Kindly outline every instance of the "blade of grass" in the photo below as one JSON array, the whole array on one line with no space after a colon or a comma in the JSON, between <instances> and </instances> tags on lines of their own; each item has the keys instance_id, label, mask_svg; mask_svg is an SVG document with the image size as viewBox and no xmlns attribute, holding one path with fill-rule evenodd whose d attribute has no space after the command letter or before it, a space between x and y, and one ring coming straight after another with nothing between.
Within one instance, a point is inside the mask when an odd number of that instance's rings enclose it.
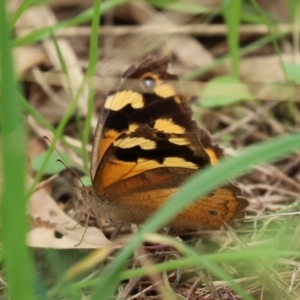
<instances>
[{"instance_id":1,"label":"blade of grass","mask_svg":"<svg viewBox=\"0 0 300 300\"><path fill-rule=\"evenodd\" d=\"M184 13L195 14L206 14L215 13L216 9L204 6L205 5L198 4L191 1L183 1L185 2L177 1L164 1L158 0L160 1L154 0L148 0L147 2L158 8L172 10Z\"/></svg>"},{"instance_id":2,"label":"blade of grass","mask_svg":"<svg viewBox=\"0 0 300 300\"><path fill-rule=\"evenodd\" d=\"M181 268L198 267L203 266L202 261L203 260L215 263L232 262L243 262L241 263L250 262L258 258L268 258L268 259L286 256L287 257L299 257L299 251L287 250L273 248L271 249L250 249L242 251L237 251L221 253L207 254L197 253L197 258L189 257L180 258L159 263L156 264L150 268L144 267L123 271L119 273L119 280L125 280L147 276L154 268L156 272L164 272L173 271ZM57 289L55 288L51 289L48 294L49 297L53 297L73 290L79 290L90 287L97 287L102 280L98 278L94 278L86 281L79 281L75 283L71 283L70 285L64 285ZM200 261L198 258L200 256Z\"/></svg>"},{"instance_id":3,"label":"blade of grass","mask_svg":"<svg viewBox=\"0 0 300 300\"><path fill-rule=\"evenodd\" d=\"M276 36L275 29L271 21L266 16L264 12L257 3L256 1L252 0L250 0L250 2L260 15L263 21L264 21L268 28L270 33L271 41L275 50L275 51L278 56L281 68L285 78L286 82L288 82L290 81L282 59L281 51L277 42Z\"/></svg>"},{"instance_id":4,"label":"blade of grass","mask_svg":"<svg viewBox=\"0 0 300 300\"><path fill-rule=\"evenodd\" d=\"M41 115L37 112L37 110L32 107L25 99L20 93L17 94L18 100L19 102L22 107L24 113L26 113L30 115L39 123L45 128L51 131L55 130L54 129L52 125Z\"/></svg>"},{"instance_id":5,"label":"blade of grass","mask_svg":"<svg viewBox=\"0 0 300 300\"><path fill-rule=\"evenodd\" d=\"M263 249L255 250L251 249L245 251L235 252L209 254L195 253L196 257L188 255L188 258L182 258L174 260L167 261L159 263L154 265L155 271L163 272L172 271L181 268L195 267L199 266L203 266L203 261L207 261L217 263L228 262L226 263L240 261L244 263L248 261L250 262L258 257L262 259L264 258L276 258L284 256L288 256L289 257L294 256L299 257L300 253L299 251L282 250L272 249ZM152 270L147 270L147 267L141 267L143 268L132 269L124 271L120 273L120 280L126 280L139 277L147 276L147 273Z\"/></svg>"},{"instance_id":6,"label":"blade of grass","mask_svg":"<svg viewBox=\"0 0 300 300\"><path fill-rule=\"evenodd\" d=\"M92 19L93 15L93 8L90 8L80 14L72 19L62 22L56 24L52 26L41 28L30 33L24 36L17 38L14 42L14 46L20 46L37 42L49 37L51 30L55 32L60 29L66 28L79 25L88 22ZM104 2L101 8L101 14L103 14L115 7L128 1L129 0L111 0Z\"/></svg>"},{"instance_id":7,"label":"blade of grass","mask_svg":"<svg viewBox=\"0 0 300 300\"><path fill-rule=\"evenodd\" d=\"M22 14L31 4L31 0L24 0L20 5L11 19L9 23L10 25L11 30L12 30L16 23L19 18Z\"/></svg>"},{"instance_id":8,"label":"blade of grass","mask_svg":"<svg viewBox=\"0 0 300 300\"><path fill-rule=\"evenodd\" d=\"M231 60L231 63L233 75L239 78L239 29L241 14L241 7L242 3L241 0L223 0L223 8L222 12L227 26L228 32L227 37L227 41L229 48Z\"/></svg>"},{"instance_id":9,"label":"blade of grass","mask_svg":"<svg viewBox=\"0 0 300 300\"><path fill-rule=\"evenodd\" d=\"M300 62L300 32L299 28L300 22L300 4L298 0L286 0L290 13L293 17L293 36L292 34L293 40L293 51L295 63L299 66ZM299 124L300 120L300 116L296 113L297 109L294 104L290 100L289 107L290 115L292 116L295 121L296 124ZM299 76L297 73L297 78L299 78Z\"/></svg>"},{"instance_id":10,"label":"blade of grass","mask_svg":"<svg viewBox=\"0 0 300 300\"><path fill-rule=\"evenodd\" d=\"M89 55L89 65L84 79L83 86L87 82L89 78L93 78L95 74L96 66L98 58L98 52L97 54L98 44L98 32L101 13L101 1L96 0L98 1L94 1L93 9L89 9L93 12L92 19L92 29L90 42ZM85 124L82 131L82 126L79 126L79 131L82 142L82 146L81 151L85 169L88 169L89 161L89 156L86 150L86 146L88 143L90 127L91 119L93 114L94 108L93 101L94 103L95 88L92 80L90 80L88 100L88 107L86 119ZM71 96L73 97L72 89L70 80L66 64L62 54L60 50L55 36L52 30L50 30L52 38L54 42L61 66L63 71L66 75ZM80 120L75 109L77 124L81 125L80 124Z\"/></svg>"},{"instance_id":11,"label":"blade of grass","mask_svg":"<svg viewBox=\"0 0 300 300\"><path fill-rule=\"evenodd\" d=\"M34 299L33 286L33 267L31 254L25 243L28 226L26 212L25 181L25 153L26 149L24 123L20 104L18 100L17 86L14 75L14 71L11 52L11 40L9 34L9 27L7 22L6 7L6 1L0 1L0 59L1 63L0 74L1 106L0 110L1 130L2 162L3 187L1 203L1 225L5 272L5 277L8 284L8 294L5 298L12 299Z\"/></svg>"},{"instance_id":12,"label":"blade of grass","mask_svg":"<svg viewBox=\"0 0 300 300\"><path fill-rule=\"evenodd\" d=\"M299 1L293 0L291 1L287 1L289 2L290 12L293 17L293 36L294 54L296 57L295 59L298 64L300 63L300 39L299 35L300 29L299 30L300 20L300 5Z\"/></svg>"},{"instance_id":13,"label":"blade of grass","mask_svg":"<svg viewBox=\"0 0 300 300\"><path fill-rule=\"evenodd\" d=\"M60 63L63 72L66 76L68 90L71 98L75 99L75 96L73 92L73 87L72 82L70 78L67 66L63 55L59 47L59 45L56 37L52 30L51 31L51 37L54 43L55 47ZM74 113L76 120L77 127L80 139L82 141L84 140L83 135L83 129L82 131L83 126L79 115L77 110L75 110ZM82 144L81 151L81 157L86 158L87 158L88 157L86 149L86 145ZM85 169L88 169L88 163L87 159L84 160L84 165Z\"/></svg>"},{"instance_id":14,"label":"blade of grass","mask_svg":"<svg viewBox=\"0 0 300 300\"><path fill-rule=\"evenodd\" d=\"M89 54L89 65L86 74L86 78L94 78L98 56L98 35L99 25L101 13L101 0L94 0L94 6L92 22L92 29L90 41ZM95 92L94 81L89 89L88 100L88 107L86 119L85 124L83 131L83 139L82 143L83 149L86 149L86 146L88 143L90 128L91 121L94 110L94 100ZM84 151L85 156L84 159L86 166L88 166L89 157L87 151Z\"/></svg>"},{"instance_id":15,"label":"blade of grass","mask_svg":"<svg viewBox=\"0 0 300 300\"><path fill-rule=\"evenodd\" d=\"M127 262L134 250L142 241L145 234L157 230L168 222L175 214L179 212L188 204L213 190L215 188L224 184L230 178L243 174L254 165L269 162L280 156L288 154L295 150L300 148L300 134L296 134L278 138L262 143L243 152L240 156L226 159L216 166L200 172L190 178L178 193L163 205L160 210L156 212L153 216L146 221L144 225L123 249L116 255L114 259L102 272L102 278L95 293L91 299L94 300L99 299L100 295L102 300L110 299L116 289L118 282L119 274L124 268Z\"/></svg>"},{"instance_id":16,"label":"blade of grass","mask_svg":"<svg viewBox=\"0 0 300 300\"><path fill-rule=\"evenodd\" d=\"M253 51L271 42L274 38L279 39L283 38L288 34L286 33L280 32L282 33L276 33L272 36L269 35L257 40L250 44L244 47L240 48L239 55L241 57L252 52ZM210 71L226 62L230 57L228 54L225 55L217 59L211 64L205 67L199 68L196 69L185 75L180 77L181 80L192 80L197 77L202 75Z\"/></svg>"},{"instance_id":17,"label":"blade of grass","mask_svg":"<svg viewBox=\"0 0 300 300\"><path fill-rule=\"evenodd\" d=\"M283 72L285 80L287 84L291 84L292 82L290 77L288 74L287 69L283 61L281 51L276 38L275 37L276 28L273 24L265 14L265 13L257 3L256 1L252 0L250 0L250 2L259 14L260 14L262 19L266 25L267 25L270 32L270 36L272 37L272 43L279 60L279 63ZM294 122L297 122L295 111L295 104L293 100L292 102L293 95L291 94L289 98L290 98L289 105L289 109L291 113L291 116L295 119ZM291 7L295 7L293 4Z\"/></svg>"},{"instance_id":18,"label":"blade of grass","mask_svg":"<svg viewBox=\"0 0 300 300\"><path fill-rule=\"evenodd\" d=\"M54 133L55 130L53 126L41 115L37 112L37 110L32 107L24 98L19 92L18 95L18 99L23 110L23 112L29 115L37 122L42 126L53 133ZM64 137L63 134L59 139L60 141L63 145L68 147L73 151L78 154L82 154L81 149L79 149L73 145L68 142ZM83 172L87 172L87 168L84 168L80 166L76 167Z\"/></svg>"},{"instance_id":19,"label":"blade of grass","mask_svg":"<svg viewBox=\"0 0 300 300\"><path fill-rule=\"evenodd\" d=\"M53 138L51 142L52 142L49 149L48 150L44 162L39 170L36 175L33 182L27 192L27 196L29 199L29 197L32 193L37 183L39 182L48 163L52 153L54 149L54 146L57 140L62 140L63 131L67 123L74 113L77 108L77 104L79 97L83 90L84 86L84 81L83 81L79 88L77 93L74 98L73 97L63 117L57 127L53 133Z\"/></svg>"},{"instance_id":20,"label":"blade of grass","mask_svg":"<svg viewBox=\"0 0 300 300\"><path fill-rule=\"evenodd\" d=\"M71 97L74 97L72 87L72 82L71 82L67 66L65 60L61 51L59 47L59 45L55 35L51 29L50 28L50 32L51 38L53 41L61 67L63 72L66 76L68 90L69 92Z\"/></svg>"}]
</instances>

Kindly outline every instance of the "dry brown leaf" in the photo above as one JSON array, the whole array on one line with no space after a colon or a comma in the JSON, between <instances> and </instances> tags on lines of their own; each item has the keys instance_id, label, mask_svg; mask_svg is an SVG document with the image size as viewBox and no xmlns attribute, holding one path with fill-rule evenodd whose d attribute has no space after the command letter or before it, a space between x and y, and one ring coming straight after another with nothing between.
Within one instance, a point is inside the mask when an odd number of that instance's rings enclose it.
<instances>
[{"instance_id":1,"label":"dry brown leaf","mask_svg":"<svg viewBox=\"0 0 300 300\"><path fill-rule=\"evenodd\" d=\"M30 160L37 156L46 151L46 144L45 140L40 137L33 135L29 137L28 142L28 156Z\"/></svg>"},{"instance_id":2,"label":"dry brown leaf","mask_svg":"<svg viewBox=\"0 0 300 300\"><path fill-rule=\"evenodd\" d=\"M14 55L14 59L16 72L18 76L20 76L24 73L30 69L35 67L40 64L45 63L46 63L47 59L46 55L45 54L40 46L34 46L30 45L32 46L24 46L15 48L13 53Z\"/></svg>"},{"instance_id":3,"label":"dry brown leaf","mask_svg":"<svg viewBox=\"0 0 300 300\"><path fill-rule=\"evenodd\" d=\"M27 244L32 247L52 248L61 249L92 249L99 248L111 245L111 243L98 228L90 227L87 228L84 234L85 228L78 224L72 219L64 213L46 191L45 189L40 189L34 192L30 199L29 203L28 212L32 219L33 229L28 233Z\"/></svg>"},{"instance_id":4,"label":"dry brown leaf","mask_svg":"<svg viewBox=\"0 0 300 300\"><path fill-rule=\"evenodd\" d=\"M166 40L166 45L167 51L172 51L170 52L175 53L179 60L185 64L200 67L213 62L213 56L204 48L200 42L195 40L195 38L188 35L182 35L180 36L171 36L167 38L161 37ZM135 12L134 17L138 23L145 25L150 25L152 24L164 26L175 26L180 25L189 21L186 16L174 15L172 11L160 12L155 11L150 5L145 2L141 1L129 2L129 5L131 5L131 10ZM191 62L191 52L193 59Z\"/></svg>"},{"instance_id":5,"label":"dry brown leaf","mask_svg":"<svg viewBox=\"0 0 300 300\"><path fill-rule=\"evenodd\" d=\"M30 128L37 136L41 138L45 136L51 141L53 140L53 134L50 130L46 129L43 127L30 116L29 115L27 120ZM57 141L55 145L56 149L60 152L66 152L74 162L75 163L79 166L83 166L82 158L68 148L64 146L63 146L61 142ZM82 141L80 141L68 136L64 137L67 142L75 147L80 148L82 147L81 142ZM91 145L87 145L87 149L90 153L92 148L92 146Z\"/></svg>"},{"instance_id":6,"label":"dry brown leaf","mask_svg":"<svg viewBox=\"0 0 300 300\"><path fill-rule=\"evenodd\" d=\"M175 36L167 41L167 46L174 51L176 48L176 54L179 60L190 68L197 67L202 67L210 64L213 62L213 58L211 54L204 48L202 44L197 41L189 36ZM191 56L193 58L191 61Z\"/></svg>"},{"instance_id":7,"label":"dry brown leaf","mask_svg":"<svg viewBox=\"0 0 300 300\"><path fill-rule=\"evenodd\" d=\"M266 11L266 15L269 14L274 15L282 21L289 22L290 22L292 18L290 13L288 9L287 1L277 0L270 1L268 0L257 0L257 2L264 11Z\"/></svg>"},{"instance_id":8,"label":"dry brown leaf","mask_svg":"<svg viewBox=\"0 0 300 300\"><path fill-rule=\"evenodd\" d=\"M20 33L18 29L27 28L32 28L32 30L38 29L49 26L53 26L57 24L57 20L54 14L51 9L47 6L40 5L31 8L25 11L20 17L16 25L16 35L19 37ZM71 88L79 86L83 81L83 74L78 60L70 44L67 39L58 39L57 42L60 50L63 54L64 61L67 67L70 74L72 74L72 86ZM55 45L53 41L48 39L45 39L42 44L44 49L47 54L49 61L52 63L55 70L61 70L61 66ZM79 98L78 103L78 107L80 112L85 116L87 109L87 98L88 89L84 89ZM63 97L61 98L65 103L67 107L71 98L69 94L69 97ZM69 90L65 90L65 93L69 93ZM74 89L74 93L78 92ZM62 115L65 111L61 111Z\"/></svg>"},{"instance_id":9,"label":"dry brown leaf","mask_svg":"<svg viewBox=\"0 0 300 300\"><path fill-rule=\"evenodd\" d=\"M267 56L258 56L246 58L246 57L241 60L240 65L240 72L242 77L246 82L251 83L264 83L285 82L284 73L282 70L279 57L276 55L271 55ZM283 62L288 63L293 63L293 56L287 53L281 55Z\"/></svg>"}]
</instances>

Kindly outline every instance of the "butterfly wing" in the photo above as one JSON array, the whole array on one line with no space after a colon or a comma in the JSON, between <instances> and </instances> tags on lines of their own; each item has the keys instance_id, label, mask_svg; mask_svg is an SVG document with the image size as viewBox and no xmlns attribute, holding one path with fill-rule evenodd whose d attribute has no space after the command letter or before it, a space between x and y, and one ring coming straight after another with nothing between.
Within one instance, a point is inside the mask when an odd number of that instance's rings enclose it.
<instances>
[{"instance_id":1,"label":"butterfly wing","mask_svg":"<svg viewBox=\"0 0 300 300\"><path fill-rule=\"evenodd\" d=\"M217 146L212 144L209 134L204 130L198 127L192 119L191 111L187 104L182 92L176 84L178 80L177 76L167 73L168 58L157 61L148 59L138 66L129 68L123 75L119 84L109 94L99 118L92 155L91 170L91 177L93 181L93 193L91 204L96 215L101 216L105 215L114 221L133 223L141 223L169 198L177 190L181 183L197 170L202 169L206 166L216 164L223 155L222 150ZM178 215L172 224L176 227L189 228L201 227L214 228L220 228L224 223L230 223L235 217L240 215L249 202L237 197L239 190L233 184L229 184L200 199Z\"/></svg>"},{"instance_id":2,"label":"butterfly wing","mask_svg":"<svg viewBox=\"0 0 300 300\"><path fill-rule=\"evenodd\" d=\"M171 75L167 71L169 59L165 58L156 61L148 58L137 67L132 66L128 70L124 72L120 81L108 95L103 109L100 114L96 131L92 154L91 169L91 178L93 179L102 158L107 149L116 139L121 134L134 132L137 128L145 124L152 128L169 133L187 133L191 132L197 135L199 140L208 141L208 143L204 143L205 148L214 161L223 154L219 147L211 145L210 140L206 138L208 134L202 129L200 129L192 119L191 111L178 84L178 79L176 75Z\"/></svg>"},{"instance_id":3,"label":"butterfly wing","mask_svg":"<svg viewBox=\"0 0 300 300\"><path fill-rule=\"evenodd\" d=\"M147 125L142 125L133 132L128 134L124 133L119 136L109 147L105 153L95 175L94 182L94 187L95 191L104 191L106 188L130 177L138 175L152 169L161 168L169 168L180 167L193 170L202 169L210 163L210 159L197 139L197 136L192 133L185 134L167 133L151 128Z\"/></svg>"},{"instance_id":4,"label":"butterfly wing","mask_svg":"<svg viewBox=\"0 0 300 300\"><path fill-rule=\"evenodd\" d=\"M172 195L178 190L178 187L185 179L193 173L185 169L175 168L174 169L168 168L150 170L137 177L131 177L114 185L109 188L109 192L112 198L116 200L117 209L113 209L115 215L111 219L117 220L127 223L134 223L139 224L143 222L151 215ZM229 184L216 190L212 193L203 197L180 212L169 224L178 229L193 229L197 228L216 229L220 228L223 224L231 224L234 219L243 217L243 210L248 205L248 201L242 198L237 198L238 189L233 184ZM171 183L169 187L167 184L159 185L162 181ZM176 181L178 186L173 186ZM126 193L129 189L130 193Z\"/></svg>"},{"instance_id":5,"label":"butterfly wing","mask_svg":"<svg viewBox=\"0 0 300 300\"><path fill-rule=\"evenodd\" d=\"M120 135L108 149L96 174L94 189L102 192L109 204L100 208L102 200L97 199L95 203L96 207L95 211L108 215L111 220L128 223L141 223L163 204L169 197L177 191L182 182L196 171L210 164L210 159L203 147L199 142L197 136L193 134L168 134L144 125L140 127L132 133ZM171 223L176 228L195 228L199 227L208 228L220 228L224 223L230 223L236 215L240 213L247 203L244 199L237 198L238 188L229 183L226 187L219 188L210 195L203 197L180 213Z\"/></svg>"}]
</instances>

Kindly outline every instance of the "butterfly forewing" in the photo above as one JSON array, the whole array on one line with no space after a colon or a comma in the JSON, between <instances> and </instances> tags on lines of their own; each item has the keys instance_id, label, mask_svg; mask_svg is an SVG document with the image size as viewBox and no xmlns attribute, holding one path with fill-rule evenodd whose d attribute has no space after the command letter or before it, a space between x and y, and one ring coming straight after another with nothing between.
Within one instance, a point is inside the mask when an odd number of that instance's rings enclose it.
<instances>
[{"instance_id":1,"label":"butterfly forewing","mask_svg":"<svg viewBox=\"0 0 300 300\"><path fill-rule=\"evenodd\" d=\"M120 134L133 132L139 127L143 125L147 125L152 128L169 133L183 133L192 132L198 135L198 128L195 122L192 120L191 111L182 95L182 92L175 88L175 84L178 80L177 76L168 74L167 69L169 59L165 58L155 62L151 59L146 60L136 68L132 67L124 73L119 83L109 94L106 100L103 111L101 111L95 137L92 158L91 176L94 178L96 170L104 154L110 145Z\"/></svg>"}]
</instances>

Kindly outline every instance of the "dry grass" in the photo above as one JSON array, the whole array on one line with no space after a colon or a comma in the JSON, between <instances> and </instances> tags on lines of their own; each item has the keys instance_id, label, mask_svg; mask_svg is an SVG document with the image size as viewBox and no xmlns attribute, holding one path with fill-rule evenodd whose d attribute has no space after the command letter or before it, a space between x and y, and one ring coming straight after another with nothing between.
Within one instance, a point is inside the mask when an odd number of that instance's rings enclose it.
<instances>
[{"instance_id":1,"label":"dry grass","mask_svg":"<svg viewBox=\"0 0 300 300\"><path fill-rule=\"evenodd\" d=\"M202 107L201 96L208 81L217 76L230 74L231 67L229 59L220 58L229 51L226 39L227 27L220 18L212 13L195 14L166 9L158 10L145 1L130 1L107 12L102 18L98 48L101 53L96 70L96 86L95 109L91 117L91 133L95 130L98 113L101 109L105 96L112 84L129 65L136 64L149 55L157 57L168 55L174 58L171 71L189 79L184 85L199 123L210 131L214 140L224 147L226 155L235 156L240 150L262 141L300 131L299 86L288 83L280 61L291 63L300 62L299 43L299 27L294 26L287 10L278 9L276 22L280 25L274 34L286 34L277 43L281 53L276 53L266 25L258 24L245 24L240 27L240 52L245 53L240 60L240 80L250 91L253 99L216 107ZM297 152L274 163L257 166L250 172L237 179L245 197L250 201L245 222L239 222L234 230L230 229L215 232L203 231L181 234L180 238L205 255L252 250L270 251L270 258L257 257L247 260L229 258L217 264L228 273L255 299L299 299L300 269L299 257L295 254L299 249L300 156ZM30 160L44 152L48 147L41 137L46 135L53 140L53 131L64 115L81 86L89 61L89 40L91 32L90 21L80 26L73 26L55 31L56 41L50 38L41 39L39 43L30 43L16 48L14 52L16 71L23 85L26 100L43 118L44 124L30 112L28 116L29 135L28 146L28 156ZM221 281L212 273L195 265L145 276L128 277L120 283L115 299L162 299L163 295L168 299L207 299L244 299L225 282ZM73 1L61 0L28 9L20 17L15 27L15 37L20 37L40 28L61 24L91 7L92 1ZM83 89L77 99L77 112L68 121L56 146L59 151L66 152L80 171L87 171L87 162L82 159L82 132L78 132L78 124L84 124L88 109L88 89ZM78 218L81 205L74 200L72 176L68 170L63 172L46 188L64 210L68 212L74 219ZM142 250L138 250L128 267L149 266L183 257L175 246L161 246L149 243ZM66 262L67 253L56 252L65 266L56 266L49 272L49 254L37 252L36 261L46 285L50 290L56 277L53 273L63 272L82 256L73 250L71 262ZM116 232L116 226L98 220L90 219L90 224L101 228L109 240L125 236L133 230L128 225ZM97 265L93 271L84 274L83 283L96 276L101 266ZM281 1L274 1L271 7L265 3L264 9L267 14ZM219 1L208 1L215 13L220 6ZM68 74L64 74L57 48L62 55ZM82 285L81 292L87 296L91 291L90 287ZM12 12L19 6L18 1L10 1ZM277 251L290 251L286 256L273 255ZM105 261L114 260L114 254L110 254ZM208 5L206 1L197 0L197 4ZM280 24L281 17L289 24ZM270 39L265 43L261 42L261 38Z\"/></svg>"}]
</instances>

